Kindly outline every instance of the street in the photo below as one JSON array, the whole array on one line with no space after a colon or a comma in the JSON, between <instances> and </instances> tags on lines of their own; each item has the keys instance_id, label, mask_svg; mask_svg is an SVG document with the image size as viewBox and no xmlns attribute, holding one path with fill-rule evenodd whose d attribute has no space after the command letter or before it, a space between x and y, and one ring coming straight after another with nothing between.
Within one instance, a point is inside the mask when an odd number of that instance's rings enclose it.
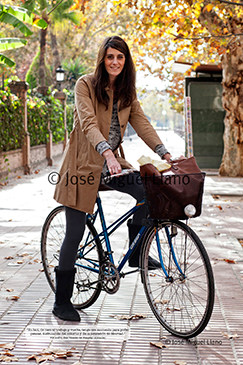
<instances>
[{"instance_id":1,"label":"street","mask_svg":"<svg viewBox=\"0 0 243 365\"><path fill-rule=\"evenodd\" d=\"M243 182L241 178L225 178L210 174L206 177L202 216L190 220L190 224L202 241L209 255L213 269L216 289L215 305L211 319L207 327L199 336L188 341L174 337L161 327L148 306L139 273L135 273L122 279L119 291L112 296L102 292L97 301L90 307L81 312L81 323L71 324L60 320L52 315L54 295L50 289L43 271L40 256L40 240L42 226L46 217L52 209L58 205L53 199L54 186L48 180L48 174L59 170L59 161L51 167L47 167L28 176L21 176L10 181L8 185L0 187L0 313L0 359L7 361L15 358L19 365L25 365L42 361L47 364L52 364L54 359L56 364L111 365L160 365L191 365L195 364L206 365L238 365L243 364L243 349L242 345L243 333L243 231ZM117 192L102 192L101 196L107 222L111 222L134 205L133 198ZM150 155L158 159L138 137L125 138L123 146L127 160L137 168L137 159L142 155ZM163 142L174 157L184 154L184 141L171 131L159 131ZM125 224L112 235L112 245L117 261L127 249L127 228ZM94 326L101 329L107 334L106 339L87 339L81 334ZM165 345L165 340L167 345L160 348L150 344L159 342ZM122 332L122 338L114 337L114 330ZM53 338L50 333L55 330L60 335ZM49 346L53 350L44 351ZM113 335L107 333L113 329Z\"/></svg>"}]
</instances>

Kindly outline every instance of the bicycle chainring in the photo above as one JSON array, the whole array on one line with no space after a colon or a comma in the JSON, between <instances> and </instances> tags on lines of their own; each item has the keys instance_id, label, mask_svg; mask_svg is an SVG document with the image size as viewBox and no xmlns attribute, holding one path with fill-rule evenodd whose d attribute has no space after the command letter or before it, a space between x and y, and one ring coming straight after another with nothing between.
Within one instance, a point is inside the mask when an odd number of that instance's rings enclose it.
<instances>
[{"instance_id":1,"label":"bicycle chainring","mask_svg":"<svg viewBox=\"0 0 243 365\"><path fill-rule=\"evenodd\" d=\"M113 264L109 261L105 261L102 265L100 271L101 269L101 276L103 288L107 293L112 294L116 293L118 291L120 284L120 278L119 273L117 269L114 264Z\"/></svg>"}]
</instances>

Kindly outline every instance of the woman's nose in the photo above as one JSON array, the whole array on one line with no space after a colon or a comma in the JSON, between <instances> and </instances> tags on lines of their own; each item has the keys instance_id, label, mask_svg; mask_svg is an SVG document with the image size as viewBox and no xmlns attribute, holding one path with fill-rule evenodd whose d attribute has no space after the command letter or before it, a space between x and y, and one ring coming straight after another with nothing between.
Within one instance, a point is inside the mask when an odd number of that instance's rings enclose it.
<instances>
[{"instance_id":1,"label":"woman's nose","mask_svg":"<svg viewBox=\"0 0 243 365\"><path fill-rule=\"evenodd\" d=\"M114 56L113 63L113 64L117 64L118 62L117 58L115 57Z\"/></svg>"}]
</instances>

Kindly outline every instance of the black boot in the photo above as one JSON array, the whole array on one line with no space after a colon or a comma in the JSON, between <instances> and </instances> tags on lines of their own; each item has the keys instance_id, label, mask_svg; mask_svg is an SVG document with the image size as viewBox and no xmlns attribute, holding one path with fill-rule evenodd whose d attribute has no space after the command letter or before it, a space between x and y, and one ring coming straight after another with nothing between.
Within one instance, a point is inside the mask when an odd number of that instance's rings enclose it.
<instances>
[{"instance_id":1,"label":"black boot","mask_svg":"<svg viewBox=\"0 0 243 365\"><path fill-rule=\"evenodd\" d=\"M72 321L80 321L80 317L78 313L73 306L70 300L72 296L73 290L74 279L76 271L76 269L68 270L61 270L57 267L55 267L56 279L56 286L55 301L53 311L52 311L54 315L63 320Z\"/></svg>"},{"instance_id":2,"label":"black boot","mask_svg":"<svg viewBox=\"0 0 243 365\"><path fill-rule=\"evenodd\" d=\"M127 223L129 234L129 247L130 247L133 241L140 230L142 226L141 225L137 225L132 223L132 219L129 219ZM138 267L139 265L139 259L142 242L142 241L140 236L140 241L138 245L134 251L133 252L129 259L129 266L132 267ZM161 268L160 262L154 259L149 256L148 263L148 269L151 270L159 268Z\"/></svg>"}]
</instances>

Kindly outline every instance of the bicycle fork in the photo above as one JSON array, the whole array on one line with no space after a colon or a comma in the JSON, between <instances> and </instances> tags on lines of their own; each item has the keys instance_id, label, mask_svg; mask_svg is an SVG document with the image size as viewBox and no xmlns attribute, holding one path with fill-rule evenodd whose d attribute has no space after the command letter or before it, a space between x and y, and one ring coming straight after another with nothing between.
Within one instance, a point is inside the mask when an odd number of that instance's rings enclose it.
<instances>
[{"instance_id":1,"label":"bicycle fork","mask_svg":"<svg viewBox=\"0 0 243 365\"><path fill-rule=\"evenodd\" d=\"M176 227L172 225L171 228L171 232L170 234L169 229L166 225L165 230L168 242L170 249L170 253L177 268L181 275L183 280L186 278L186 277L181 268L177 260L174 249L172 241L172 237L176 236L177 232L177 231ZM160 263L163 271L166 277L166 281L169 282L173 282L173 277L169 275L164 264L161 249L159 236L157 227L154 227L156 240L157 247ZM168 266L168 270L169 272L169 268ZM170 265L171 264L167 265L170 266ZM186 241L185 244L186 246Z\"/></svg>"}]
</instances>

